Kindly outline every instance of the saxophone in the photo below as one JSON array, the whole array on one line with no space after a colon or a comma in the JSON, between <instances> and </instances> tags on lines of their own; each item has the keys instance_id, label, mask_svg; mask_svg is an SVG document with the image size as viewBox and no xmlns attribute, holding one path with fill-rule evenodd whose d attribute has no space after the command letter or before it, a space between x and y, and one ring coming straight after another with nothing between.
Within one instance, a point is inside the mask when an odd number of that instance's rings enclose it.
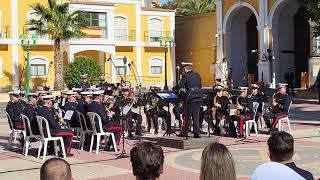
<instances>
[{"instance_id":1,"label":"saxophone","mask_svg":"<svg viewBox=\"0 0 320 180\"><path fill-rule=\"evenodd\" d=\"M241 115L241 111L242 111L241 107L242 107L239 102L240 95L239 97L238 95L236 102L236 110L237 108L236 113L236 117L240 117Z\"/></svg>"},{"instance_id":2,"label":"saxophone","mask_svg":"<svg viewBox=\"0 0 320 180\"><path fill-rule=\"evenodd\" d=\"M267 108L266 112L267 111L268 112L272 112L277 102L276 103L275 96L277 93L274 93L272 97L271 106L272 107Z\"/></svg>"}]
</instances>

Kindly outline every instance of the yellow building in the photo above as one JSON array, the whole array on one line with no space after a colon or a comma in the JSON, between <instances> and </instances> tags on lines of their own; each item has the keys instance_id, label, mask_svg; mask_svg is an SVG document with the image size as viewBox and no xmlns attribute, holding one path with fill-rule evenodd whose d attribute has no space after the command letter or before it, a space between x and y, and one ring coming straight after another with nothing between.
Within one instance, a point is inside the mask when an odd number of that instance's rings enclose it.
<instances>
[{"instance_id":1,"label":"yellow building","mask_svg":"<svg viewBox=\"0 0 320 180\"><path fill-rule=\"evenodd\" d=\"M308 77L302 75L308 72L310 83L312 85L319 71L320 64L316 57L319 52L319 41L313 37L312 30L312 22L305 18L303 9L296 0L215 0L216 6L215 16L207 14L184 18L177 18L177 47L177 61L189 60L196 64L195 69L202 74L206 86L210 86L214 84L214 80L210 78L214 72L217 79L222 79L226 84L229 75L232 80L233 87L247 85L253 82L263 82L266 86L275 87L275 83L285 82L285 73L288 67L291 67L295 76L295 82L297 87L308 85ZM210 53L198 55L197 51L211 50ZM183 29L189 24L189 32ZM204 68L205 72L201 72Z\"/></svg>"},{"instance_id":2,"label":"yellow building","mask_svg":"<svg viewBox=\"0 0 320 180\"><path fill-rule=\"evenodd\" d=\"M73 61L76 56L88 56L97 58L105 74L110 82L119 82L118 71L134 84L137 82L133 75L135 74L139 76L144 86L155 85L163 86L164 80L165 51L158 42L159 36L167 37L174 34L175 26L175 12L166 10L142 7L142 0L68 0L70 12L77 10L83 11L89 19L88 26L81 29L86 33L86 37L79 39L72 39L62 44L61 51L65 65ZM38 2L46 4L48 0L7 0L1 1L0 8L0 89L3 91L18 87L20 83L24 86L25 82L25 64L26 49L22 47L18 36L23 33L31 35L36 32L28 31L26 24L29 19L36 18L32 13L31 5ZM46 84L52 88L54 80L54 66L50 64L53 60L53 40L48 36L42 36L37 41L37 46L32 48L30 57L31 69L31 87L42 86ZM168 53L167 65L168 71L167 73L169 86L171 87L175 79L175 47L173 46ZM135 73L130 70L128 66L124 64L122 60L125 55L129 63L134 65ZM115 67L108 60L111 54ZM58 0L59 4L67 0Z\"/></svg>"}]
</instances>

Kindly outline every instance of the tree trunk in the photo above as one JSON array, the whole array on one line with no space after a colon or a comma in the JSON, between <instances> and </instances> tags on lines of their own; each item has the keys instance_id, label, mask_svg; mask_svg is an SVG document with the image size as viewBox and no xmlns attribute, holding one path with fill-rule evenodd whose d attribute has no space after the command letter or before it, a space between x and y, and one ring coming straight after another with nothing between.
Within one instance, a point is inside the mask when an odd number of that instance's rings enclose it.
<instances>
[{"instance_id":1,"label":"tree trunk","mask_svg":"<svg viewBox=\"0 0 320 180\"><path fill-rule=\"evenodd\" d=\"M55 75L54 86L54 90L63 90L64 85L63 70L63 62L61 58L60 47L60 40L59 38L54 40L54 61Z\"/></svg>"}]
</instances>

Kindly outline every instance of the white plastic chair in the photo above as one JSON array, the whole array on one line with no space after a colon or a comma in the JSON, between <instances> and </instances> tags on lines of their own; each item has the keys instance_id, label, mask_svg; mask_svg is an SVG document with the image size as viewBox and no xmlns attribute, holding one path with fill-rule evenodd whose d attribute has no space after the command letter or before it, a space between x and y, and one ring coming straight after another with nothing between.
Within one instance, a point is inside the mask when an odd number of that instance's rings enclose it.
<instances>
[{"instance_id":1,"label":"white plastic chair","mask_svg":"<svg viewBox=\"0 0 320 180\"><path fill-rule=\"evenodd\" d=\"M287 113L288 115L286 117L279 119L278 124L279 131L284 131L284 126L286 122L287 124L290 135L292 133L291 130L290 122L289 118L289 114L292 103L292 101L291 101L288 109L288 113Z\"/></svg>"},{"instance_id":2,"label":"white plastic chair","mask_svg":"<svg viewBox=\"0 0 320 180\"><path fill-rule=\"evenodd\" d=\"M80 134L80 138L79 149L80 147L82 151L83 150L85 139L86 134L92 134L93 132L93 130L90 130L87 125L85 117L81 112L77 111L77 118L80 122L81 129L82 129Z\"/></svg>"},{"instance_id":3,"label":"white plastic chair","mask_svg":"<svg viewBox=\"0 0 320 180\"><path fill-rule=\"evenodd\" d=\"M9 114L6 112L7 117L9 122L9 124L11 131L10 129L10 134L8 142L8 149L11 149L12 143L14 143L16 140L18 133L20 133L18 134L22 133L25 139L26 133L24 130L14 128L14 126Z\"/></svg>"},{"instance_id":4,"label":"white plastic chair","mask_svg":"<svg viewBox=\"0 0 320 180\"><path fill-rule=\"evenodd\" d=\"M60 141L63 157L66 158L65 148L63 138L61 137L52 137L50 131L48 122L45 118L40 116L36 116L37 121L38 123L39 129L41 136L38 152L38 154L37 158L41 157L40 156L42 145L44 150L43 153L43 160L44 162L47 154L47 151L48 141L54 141L55 156L58 156L58 152L57 141ZM47 133L47 137L45 137L43 129L45 128ZM45 125L45 127L42 126ZM44 121L44 125L43 123Z\"/></svg>"},{"instance_id":5,"label":"white plastic chair","mask_svg":"<svg viewBox=\"0 0 320 180\"><path fill-rule=\"evenodd\" d=\"M26 135L24 141L25 142L24 145L23 152L27 157L28 153L30 141L31 138L41 138L41 135L34 135L33 131L32 133L31 123L28 117L22 114L21 113L22 121L24 126L24 130L25 132L29 131L29 136L26 132Z\"/></svg>"},{"instance_id":6,"label":"white plastic chair","mask_svg":"<svg viewBox=\"0 0 320 180\"><path fill-rule=\"evenodd\" d=\"M255 131L256 136L258 137L257 123L256 123L255 119L259 105L259 103L255 102L253 104L253 108L254 114L253 119L245 121L245 137L247 138L250 134L250 127L252 126L249 126L249 123L253 123Z\"/></svg>"},{"instance_id":7,"label":"white plastic chair","mask_svg":"<svg viewBox=\"0 0 320 180\"><path fill-rule=\"evenodd\" d=\"M95 134L97 136L96 149L96 153L97 155L99 150L100 144L101 136L104 136L105 138L105 140L107 140L106 136L111 136L115 152L117 152L117 147L114 134L113 132L105 132L102 127L101 117L96 113L92 112L88 112L87 115L88 115L92 126L93 132L91 138L90 150L88 151L90 152L92 151L94 138ZM100 131L98 132L96 127L96 123L98 123L98 126ZM97 122L94 120L97 119Z\"/></svg>"}]
</instances>

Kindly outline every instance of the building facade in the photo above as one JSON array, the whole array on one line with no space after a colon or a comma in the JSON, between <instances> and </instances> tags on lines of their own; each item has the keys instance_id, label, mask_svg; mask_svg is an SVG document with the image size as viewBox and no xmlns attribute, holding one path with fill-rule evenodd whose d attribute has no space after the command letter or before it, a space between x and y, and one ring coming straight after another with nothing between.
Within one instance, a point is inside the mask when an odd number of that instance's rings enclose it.
<instances>
[{"instance_id":1,"label":"building facade","mask_svg":"<svg viewBox=\"0 0 320 180\"><path fill-rule=\"evenodd\" d=\"M165 10L143 7L142 0L68 0L60 0L59 3L69 2L69 8L70 12L77 10L83 11L88 19L88 25L81 30L87 35L80 39L73 39L62 43L61 52L65 66L79 56L87 56L96 58L103 70L109 82L119 82L119 77L118 72L123 76L125 75L132 84L136 83L135 75L140 77L143 85L156 85L163 86L164 80L165 50L160 46L159 37L162 36L165 38L174 33L175 25L175 12ZM30 36L36 32L29 31L26 22L33 17L31 5L35 3L47 3L47 1L41 0L9 0L1 3L0 8L0 89L3 91L17 88L21 83L23 87L25 83L25 64L26 49L22 47L18 36L23 33ZM52 64L54 55L53 48L53 40L48 36L41 36L37 41L37 45L31 48L30 60L31 66L31 86L34 87L46 85L52 87L54 82L54 67ZM175 79L175 46L169 49L167 58L168 80L170 86ZM134 73L129 67L122 62L125 55L129 64L133 64ZM107 60L112 56L112 62Z\"/></svg>"},{"instance_id":2,"label":"building facade","mask_svg":"<svg viewBox=\"0 0 320 180\"><path fill-rule=\"evenodd\" d=\"M266 86L275 87L275 83L285 82L285 74L290 66L295 76L296 87L311 86L319 71L319 66L315 64L320 60L313 60L319 54L317 38L313 37L313 24L304 16L305 12L297 0L215 0L216 6L216 15L211 21L217 23L209 28L217 34L210 33L206 41L215 37L214 48L216 55L209 63L200 65L203 67L211 66L216 75L216 79L220 79L227 83L228 76L232 81L233 87L247 85L253 82L263 82ZM181 56L177 50L177 59L179 60ZM177 46L180 46L179 40L177 38ZM214 84L214 82L210 82L208 86ZM197 62L200 60L191 60ZM177 27L177 30L181 28Z\"/></svg>"}]
</instances>

